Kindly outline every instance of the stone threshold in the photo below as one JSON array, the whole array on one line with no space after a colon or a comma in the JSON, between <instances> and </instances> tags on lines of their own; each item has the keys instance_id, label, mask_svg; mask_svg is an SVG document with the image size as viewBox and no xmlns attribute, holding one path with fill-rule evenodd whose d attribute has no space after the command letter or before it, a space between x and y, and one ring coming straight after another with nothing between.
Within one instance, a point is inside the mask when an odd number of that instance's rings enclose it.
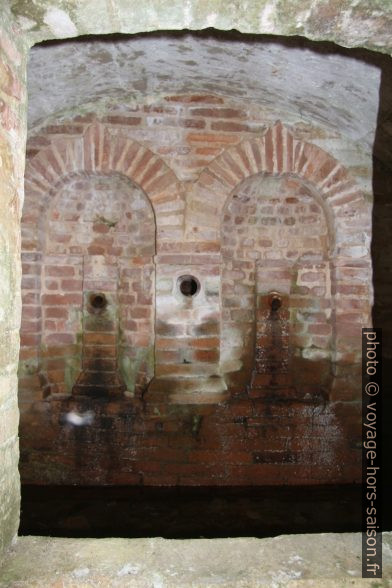
<instances>
[{"instance_id":1,"label":"stone threshold","mask_svg":"<svg viewBox=\"0 0 392 588\"><path fill-rule=\"evenodd\" d=\"M278 588L282 586L297 587L345 587L370 586L379 588L392 585L392 532L383 533L383 579L362 580L361 575L361 533L288 535L262 539L244 538L181 540L167 540L160 538L126 539L117 538L91 539L52 538L33 536L19 537L8 552L7 558L0 569L0 588L15 588L34 587L39 588L108 587L163 588L179 587L205 588L209 587L240 588L267 587Z\"/></svg>"}]
</instances>

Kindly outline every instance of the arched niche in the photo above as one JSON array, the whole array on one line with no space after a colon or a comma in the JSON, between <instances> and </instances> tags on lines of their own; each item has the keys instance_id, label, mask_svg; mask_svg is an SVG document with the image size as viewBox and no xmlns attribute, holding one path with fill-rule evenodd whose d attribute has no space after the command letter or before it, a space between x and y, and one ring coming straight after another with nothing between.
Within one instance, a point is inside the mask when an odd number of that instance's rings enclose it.
<instances>
[{"instance_id":1,"label":"arched niche","mask_svg":"<svg viewBox=\"0 0 392 588\"><path fill-rule=\"evenodd\" d=\"M154 264L156 225L152 205L143 190L123 174L98 171L82 171L63 176L41 200L34 200L27 191L29 216L25 217L25 239L21 241L26 270L23 287L25 320L21 332L24 355L20 365L20 389L22 398L32 401L49 395L70 394L93 396L115 396L141 394L154 374ZM38 218L34 228L32 222L35 212ZM35 321L28 320L35 313Z\"/></svg>"},{"instance_id":2,"label":"arched niche","mask_svg":"<svg viewBox=\"0 0 392 588\"><path fill-rule=\"evenodd\" d=\"M235 188L225 206L222 227L222 327L221 358L223 371L241 370L252 395L268 394L304 396L311 393L308 370L318 374L319 392L329 389L330 363L333 357L334 339L332 320L331 270L330 261L333 239L333 231L327 220L322 199L306 182L291 175L258 174L246 179Z\"/></svg>"},{"instance_id":3,"label":"arched niche","mask_svg":"<svg viewBox=\"0 0 392 588\"><path fill-rule=\"evenodd\" d=\"M219 240L227 203L238 186L247 179L258 174L264 174L276 177L286 176L298 179L311 190L317 204L322 208L328 227L328 244L331 291L331 309L330 328L332 332L331 359L335 376L332 383L334 398L346 397L348 387L353 390L348 395L357 397L359 382L358 377L361 358L361 329L363 325L371 325L371 311L373 296L371 277L370 237L371 207L346 169L325 151L315 145L296 138L285 126L278 122L259 137L245 140L227 150L213 161L202 173L190 199L187 217L187 238L195 238L199 235L209 235L210 240ZM222 371L238 375L241 371L241 361L233 356L229 359L222 353ZM239 348L244 345L244 341L233 333L232 346ZM215 214L210 216L208 204L213 201ZM223 321L227 320L227 313L223 308ZM319 332L321 338L325 333Z\"/></svg>"},{"instance_id":4,"label":"arched niche","mask_svg":"<svg viewBox=\"0 0 392 588\"><path fill-rule=\"evenodd\" d=\"M95 257L94 270L91 265L92 278L103 278L110 273L110 258L119 257L116 313L116 356L122 380L118 389L139 392L147 384L153 372L152 319L154 304L152 296L155 280L152 270L152 257L155 251L155 239L163 242L168 238L167 215L173 205L185 197L175 175L162 160L147 148L100 123L93 122L80 134L55 138L27 162L25 177L25 200L22 220L23 300L19 389L21 406L28 410L32 402L49 393L71 391L82 369L83 321L90 308L88 295L80 291L80 284L65 282L62 287L76 287L76 292L62 292L62 305L76 306L72 318L64 318L64 308L45 325L42 306L57 291L42 293L44 259L45 255L68 255L73 257L69 272L78 271L78 282L82 281L89 264L84 264L84 256ZM59 365L57 351L50 352L46 348L57 342L62 347L71 346L67 366L62 358ZM90 194L85 202L78 201L78 193L82 188ZM111 197L105 197L105 188L98 185L112 182ZM183 225L183 207L179 206L177 224ZM59 210L52 205L61 192L63 196ZM105 286L113 290L113 285L103 283L97 295L105 294ZM113 306L108 298L104 317ZM83 208L85 219L81 222L78 205ZM47 377L48 361L51 366L51 384ZM140 219L144 205L149 218ZM47 353L46 368L42 371L42 358ZM128 197L118 198L123 190L128 191ZM114 333L106 333L108 342ZM47 328L54 328L56 332L48 333ZM126 217L131 214L136 223ZM78 222L72 220L72 214L78 218ZM47 229L51 235L48 240Z\"/></svg>"}]
</instances>

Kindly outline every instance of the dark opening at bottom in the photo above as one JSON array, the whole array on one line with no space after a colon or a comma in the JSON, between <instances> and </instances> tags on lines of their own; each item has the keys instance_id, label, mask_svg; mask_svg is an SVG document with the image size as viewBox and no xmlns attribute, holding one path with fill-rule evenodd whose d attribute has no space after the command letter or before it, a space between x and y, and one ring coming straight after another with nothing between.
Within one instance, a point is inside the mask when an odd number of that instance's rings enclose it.
<instances>
[{"instance_id":1,"label":"dark opening at bottom","mask_svg":"<svg viewBox=\"0 0 392 588\"><path fill-rule=\"evenodd\" d=\"M271 537L283 534L334 532L361 532L361 486L278 487L192 488L80 487L53 487L23 486L22 491L22 501L20 535L32 535L99 538L106 537L161 537L172 539L243 537Z\"/></svg>"}]
</instances>

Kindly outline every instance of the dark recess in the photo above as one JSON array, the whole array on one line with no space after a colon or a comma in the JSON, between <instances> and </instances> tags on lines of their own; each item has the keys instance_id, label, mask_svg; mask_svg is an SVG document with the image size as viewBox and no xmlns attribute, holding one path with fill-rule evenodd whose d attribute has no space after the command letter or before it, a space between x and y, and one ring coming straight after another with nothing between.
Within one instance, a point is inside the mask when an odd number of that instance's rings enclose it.
<instances>
[{"instance_id":1,"label":"dark recess","mask_svg":"<svg viewBox=\"0 0 392 588\"><path fill-rule=\"evenodd\" d=\"M172 539L242 537L270 537L282 534L336 532L359 532L361 523L361 486L257 487L187 487L143 488L114 486L96 487L63 487L22 486L22 499L20 535L35 535L69 537L151 537L158 536Z\"/></svg>"}]
</instances>

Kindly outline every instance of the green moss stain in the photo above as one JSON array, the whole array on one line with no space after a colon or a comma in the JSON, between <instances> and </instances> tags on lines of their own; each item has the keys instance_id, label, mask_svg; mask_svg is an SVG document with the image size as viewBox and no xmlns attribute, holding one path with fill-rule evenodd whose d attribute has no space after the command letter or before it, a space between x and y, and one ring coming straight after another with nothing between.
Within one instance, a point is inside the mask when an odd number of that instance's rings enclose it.
<instances>
[{"instance_id":1,"label":"green moss stain","mask_svg":"<svg viewBox=\"0 0 392 588\"><path fill-rule=\"evenodd\" d=\"M67 393L71 393L80 372L82 368L81 360L81 356L74 356L66 359L65 372L64 376L65 380L65 385Z\"/></svg>"},{"instance_id":2,"label":"green moss stain","mask_svg":"<svg viewBox=\"0 0 392 588\"><path fill-rule=\"evenodd\" d=\"M17 16L22 16L36 24L32 26L31 31L38 31L44 24L44 16L46 11L46 7L44 2L39 2L28 0L15 0L12 5L11 12Z\"/></svg>"},{"instance_id":3,"label":"green moss stain","mask_svg":"<svg viewBox=\"0 0 392 588\"><path fill-rule=\"evenodd\" d=\"M44 20L47 12L49 8L56 8L61 10L68 14L71 20L74 21L75 15L75 8L74 3L66 0L58 0L52 3L48 3L47 0L14 0L12 4L11 11L16 17L21 16L31 21L31 27L28 32L37 32L44 28L48 27L47 26Z\"/></svg>"},{"instance_id":4,"label":"green moss stain","mask_svg":"<svg viewBox=\"0 0 392 588\"><path fill-rule=\"evenodd\" d=\"M101 215L97 215L96 217L96 221L94 222L99 222L103 224L104 224L110 228L112 228L116 226L118 222L118 220L111 220Z\"/></svg>"},{"instance_id":5,"label":"green moss stain","mask_svg":"<svg viewBox=\"0 0 392 588\"><path fill-rule=\"evenodd\" d=\"M19 362L18 371L18 376L21 377L26 376L30 376L38 373L40 369L40 363L38 359L39 358L30 358L30 359L22 361Z\"/></svg>"},{"instance_id":6,"label":"green moss stain","mask_svg":"<svg viewBox=\"0 0 392 588\"><path fill-rule=\"evenodd\" d=\"M134 393L137 385L138 377L142 369L147 372L147 378L151 379L154 372L154 346L149 346L151 347L137 349L135 353L135 357L131 357L123 350L119 358L119 370L129 393Z\"/></svg>"}]
</instances>

